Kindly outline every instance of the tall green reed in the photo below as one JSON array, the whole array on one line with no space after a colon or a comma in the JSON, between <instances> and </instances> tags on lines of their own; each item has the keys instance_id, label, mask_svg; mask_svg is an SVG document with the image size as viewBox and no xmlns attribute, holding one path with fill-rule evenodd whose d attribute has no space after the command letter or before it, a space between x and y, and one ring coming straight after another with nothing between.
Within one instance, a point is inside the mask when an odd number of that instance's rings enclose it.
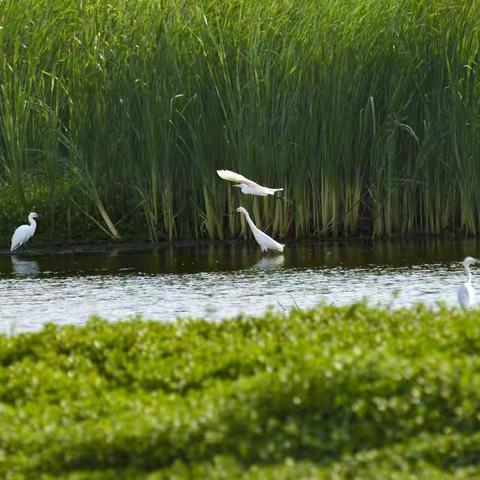
<instances>
[{"instance_id":1,"label":"tall green reed","mask_svg":"<svg viewBox=\"0 0 480 480\"><path fill-rule=\"evenodd\" d=\"M19 201L24 203L25 180L46 184L51 206L50 223L64 229L72 210L81 215L85 222L112 238L139 236L155 241L180 238L233 238L247 233L239 215L223 215L241 204L250 209L256 222L278 237L314 237L365 234L377 237L418 232L437 234L447 230L476 234L480 224L479 161L480 132L479 33L475 2L403 0L399 2L362 0L353 4L336 0L315 1L205 0L193 3L180 0L156 2L45 0L26 1L0 0L0 182L13 186ZM286 201L247 198L214 175L217 168L234 169L266 185L285 188ZM70 197L59 202L66 191L57 185L68 183Z\"/></svg>"}]
</instances>

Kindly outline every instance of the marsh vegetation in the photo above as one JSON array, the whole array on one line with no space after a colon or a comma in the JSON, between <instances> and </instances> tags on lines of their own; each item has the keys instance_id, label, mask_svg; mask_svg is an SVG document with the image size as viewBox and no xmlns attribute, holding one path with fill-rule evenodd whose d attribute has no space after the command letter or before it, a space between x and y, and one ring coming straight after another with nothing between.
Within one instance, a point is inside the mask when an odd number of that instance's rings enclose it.
<instances>
[{"instance_id":1,"label":"marsh vegetation","mask_svg":"<svg viewBox=\"0 0 480 480\"><path fill-rule=\"evenodd\" d=\"M17 0L0 0L0 227L8 233L31 210L42 212L43 222L38 238L82 238L219 239L236 237L246 229L239 218L222 215L240 204L235 192L215 176L215 168L231 168L266 184L283 187L294 208L284 201L242 200L257 222L267 227L274 236L297 238L365 234L371 236L452 231L475 235L480 225L479 154L480 122L479 42L477 2L401 0L361 0L356 2L297 0L112 1L28 0L19 8Z\"/></svg>"},{"instance_id":2,"label":"marsh vegetation","mask_svg":"<svg viewBox=\"0 0 480 480\"><path fill-rule=\"evenodd\" d=\"M141 320L113 323L96 320L81 328L49 326L39 333L0 337L0 474L2 478L155 479L210 478L214 479L379 478L476 478L479 474L479 355L480 341L479 312L441 309L435 312L421 306L394 311L357 306L331 307L251 318L240 317L226 322L183 321L166 324Z\"/></svg>"}]
</instances>

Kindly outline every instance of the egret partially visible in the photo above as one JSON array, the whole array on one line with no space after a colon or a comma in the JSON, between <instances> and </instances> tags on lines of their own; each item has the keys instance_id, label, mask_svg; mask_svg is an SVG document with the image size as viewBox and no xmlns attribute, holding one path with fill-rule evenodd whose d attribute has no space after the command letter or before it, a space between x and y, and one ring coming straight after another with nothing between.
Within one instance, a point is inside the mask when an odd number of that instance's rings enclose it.
<instances>
[{"instance_id":1,"label":"egret partially visible","mask_svg":"<svg viewBox=\"0 0 480 480\"><path fill-rule=\"evenodd\" d=\"M276 192L284 190L281 188L271 188L262 186L238 173L228 170L217 170L217 173L222 179L236 183L234 186L241 189L242 193L260 196L274 195Z\"/></svg>"},{"instance_id":2,"label":"egret partially visible","mask_svg":"<svg viewBox=\"0 0 480 480\"><path fill-rule=\"evenodd\" d=\"M34 234L36 230L36 223L35 218L37 218L38 214L34 212L31 212L28 217L29 225L25 224L18 227L15 231L12 237L11 242L11 252L24 245L29 241Z\"/></svg>"},{"instance_id":3,"label":"egret partially visible","mask_svg":"<svg viewBox=\"0 0 480 480\"><path fill-rule=\"evenodd\" d=\"M252 220L247 210L243 207L239 207L236 211L244 215L248 223L256 241L260 246L263 253L269 250L275 250L273 251L283 252L285 246L276 241L258 228Z\"/></svg>"},{"instance_id":4,"label":"egret partially visible","mask_svg":"<svg viewBox=\"0 0 480 480\"><path fill-rule=\"evenodd\" d=\"M469 266L479 262L479 260L475 258L468 256L463 261L463 265L465 269L467 277L466 282L459 287L457 291L457 298L460 305L463 309L471 308L475 302L475 291L472 285L472 274Z\"/></svg>"}]
</instances>

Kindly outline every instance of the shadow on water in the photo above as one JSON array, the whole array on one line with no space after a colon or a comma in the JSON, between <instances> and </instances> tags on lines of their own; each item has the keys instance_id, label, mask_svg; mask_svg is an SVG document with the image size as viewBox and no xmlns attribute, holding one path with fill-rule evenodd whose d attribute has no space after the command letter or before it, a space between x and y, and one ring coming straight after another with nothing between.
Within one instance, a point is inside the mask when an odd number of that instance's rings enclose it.
<instances>
[{"instance_id":1,"label":"shadow on water","mask_svg":"<svg viewBox=\"0 0 480 480\"><path fill-rule=\"evenodd\" d=\"M456 289L465 276L460 261L467 255L480 256L479 240L447 241L421 239L417 241L346 241L335 243L302 243L290 245L282 255L262 255L255 245L223 244L163 246L153 249L114 248L106 252L41 251L33 249L20 255L0 254L0 332L37 330L46 322L82 324L93 314L113 320L141 313L146 318L169 321L179 317L200 317L216 320L241 314L261 315L269 306L286 310L293 307L310 308L321 302L343 304L365 299L374 304L401 306L421 302L432 305L441 300L452 306L456 303Z\"/></svg>"},{"instance_id":2,"label":"shadow on water","mask_svg":"<svg viewBox=\"0 0 480 480\"><path fill-rule=\"evenodd\" d=\"M43 253L35 250L19 255L0 255L0 276L6 277L18 275L35 276L71 276L139 273L150 274L175 273L225 272L251 268L263 269L280 268L331 268L335 267L350 268L367 267L377 265L388 265L394 267L459 261L468 255L480 255L480 244L478 240L449 241L434 239L381 241L374 242L357 240L332 243L304 243L294 244L286 249L283 255L262 255L255 245L242 246L234 244L224 244L185 246L170 246L153 249L124 249L116 247L106 252L72 252L66 251Z\"/></svg>"}]
</instances>

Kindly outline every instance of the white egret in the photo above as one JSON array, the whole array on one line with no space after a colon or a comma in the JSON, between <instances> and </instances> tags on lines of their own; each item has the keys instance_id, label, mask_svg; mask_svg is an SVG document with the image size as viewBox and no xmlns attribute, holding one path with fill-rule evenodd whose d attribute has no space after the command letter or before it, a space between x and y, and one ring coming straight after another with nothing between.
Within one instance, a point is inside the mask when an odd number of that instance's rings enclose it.
<instances>
[{"instance_id":1,"label":"white egret","mask_svg":"<svg viewBox=\"0 0 480 480\"><path fill-rule=\"evenodd\" d=\"M234 186L241 189L242 193L260 196L274 195L275 193L284 189L282 188L270 188L262 186L253 181L248 179L241 175L232 171L226 170L217 170L217 173L222 179L237 183Z\"/></svg>"},{"instance_id":2,"label":"white egret","mask_svg":"<svg viewBox=\"0 0 480 480\"><path fill-rule=\"evenodd\" d=\"M36 228L36 223L34 219L38 217L38 214L34 212L31 212L28 217L29 225L22 225L17 228L14 233L12 237L11 244L11 250L12 252L21 246L22 246L34 235Z\"/></svg>"},{"instance_id":3,"label":"white egret","mask_svg":"<svg viewBox=\"0 0 480 480\"><path fill-rule=\"evenodd\" d=\"M249 214L244 207L239 207L236 211L244 214L249 225L251 229L255 239L261 248L262 252L266 252L268 250L274 250L282 253L284 249L284 245L279 243L266 234L256 227L254 223L251 219Z\"/></svg>"},{"instance_id":4,"label":"white egret","mask_svg":"<svg viewBox=\"0 0 480 480\"><path fill-rule=\"evenodd\" d=\"M463 265L465 269L467 275L467 279L465 283L460 286L457 291L457 298L460 305L464 309L469 308L473 306L475 301L475 292L471 282L472 282L472 274L470 270L470 266L480 261L472 257L466 257L463 261Z\"/></svg>"}]
</instances>

